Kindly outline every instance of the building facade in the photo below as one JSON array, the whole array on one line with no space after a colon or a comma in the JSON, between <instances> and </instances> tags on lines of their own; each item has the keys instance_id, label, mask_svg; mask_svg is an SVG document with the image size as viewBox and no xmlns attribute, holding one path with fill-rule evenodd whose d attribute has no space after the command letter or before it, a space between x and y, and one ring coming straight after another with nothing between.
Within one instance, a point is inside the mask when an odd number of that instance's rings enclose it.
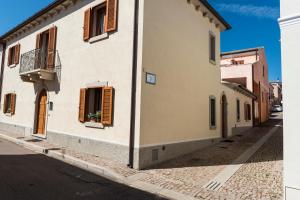
<instances>
[{"instance_id":1,"label":"building facade","mask_svg":"<svg viewBox=\"0 0 300 200\"><path fill-rule=\"evenodd\" d=\"M299 0L291 1L285 0L281 0L281 15L279 21L281 32L281 42L283 86L284 96L284 117L283 121L284 125L283 129L284 133L284 138L283 142L284 150L284 179L285 199L290 200L296 200L300 198L300 173L299 175L300 162L297 158L300 153L299 142L300 136L298 132L298 119L300 110L298 105L300 100L299 85L300 81L297 73L300 72L298 63L300 42L299 38L300 30L300 10L299 6L300 2Z\"/></svg>"},{"instance_id":2,"label":"building facade","mask_svg":"<svg viewBox=\"0 0 300 200\"><path fill-rule=\"evenodd\" d=\"M221 76L223 81L229 81L227 82L237 83L242 85L252 92L257 96L257 100L253 101L253 112L254 124L257 125L267 121L269 117L269 91L268 70L268 66L265 54L264 48L259 47L259 48L246 49L229 52L222 53L221 58Z\"/></svg>"},{"instance_id":3,"label":"building facade","mask_svg":"<svg viewBox=\"0 0 300 200\"><path fill-rule=\"evenodd\" d=\"M252 117L235 119L236 99L240 99L240 105L251 102L254 97L251 92L233 87L223 86L220 82L220 32L230 28L224 19L204 0L118 0L58 0L36 14L1 37L3 61L1 77L2 83L0 130L21 135L38 137L58 145L64 146L88 153L105 156L136 168L144 168L206 146L240 131L245 127L252 127ZM245 107L247 113L252 112L251 105ZM240 113L245 112L241 106ZM177 13L175 16L168 13ZM181 28L177 29L180 22Z\"/></svg>"},{"instance_id":4,"label":"building facade","mask_svg":"<svg viewBox=\"0 0 300 200\"><path fill-rule=\"evenodd\" d=\"M272 106L277 105L282 105L282 83L279 81L271 81L270 83L271 89L270 94L271 92L270 97L271 97L270 101L273 103L271 104Z\"/></svg>"}]
</instances>

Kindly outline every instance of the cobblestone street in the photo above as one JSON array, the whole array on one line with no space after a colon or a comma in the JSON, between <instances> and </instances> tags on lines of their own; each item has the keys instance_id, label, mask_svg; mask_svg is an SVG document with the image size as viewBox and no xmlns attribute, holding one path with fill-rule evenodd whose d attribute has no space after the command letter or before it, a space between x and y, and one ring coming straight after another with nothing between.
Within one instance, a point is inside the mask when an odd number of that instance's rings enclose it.
<instances>
[{"instance_id":1,"label":"cobblestone street","mask_svg":"<svg viewBox=\"0 0 300 200\"><path fill-rule=\"evenodd\" d=\"M103 157L80 153L69 149L55 146L44 141L31 140L27 138L18 138L28 142L51 149L97 165L106 168L123 177L130 185L136 181L138 186L145 184L141 189L155 193L162 189L184 195L196 199L231 199L235 200L240 199L282 199L283 195L282 174L282 114L275 114L273 118L261 127L256 127L242 134L233 137L209 147L161 164L151 169L143 170L139 171L131 169L115 161ZM215 178L219 174L226 172L228 167L239 167L220 188L213 190L205 189L205 185ZM245 162L236 162L237 158L249 149L253 148L262 138L267 136L269 132L270 137L257 148ZM270 134L271 129L275 131ZM156 187L155 191L152 187Z\"/></svg>"}]
</instances>

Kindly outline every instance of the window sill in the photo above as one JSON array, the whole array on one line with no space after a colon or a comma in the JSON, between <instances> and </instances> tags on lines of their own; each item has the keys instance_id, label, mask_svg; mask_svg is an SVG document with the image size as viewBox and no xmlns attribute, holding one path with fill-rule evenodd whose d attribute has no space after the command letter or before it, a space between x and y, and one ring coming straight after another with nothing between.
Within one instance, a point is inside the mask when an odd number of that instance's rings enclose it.
<instances>
[{"instance_id":1,"label":"window sill","mask_svg":"<svg viewBox=\"0 0 300 200\"><path fill-rule=\"evenodd\" d=\"M216 61L214 61L210 59L210 63L214 65L216 65Z\"/></svg>"},{"instance_id":2,"label":"window sill","mask_svg":"<svg viewBox=\"0 0 300 200\"><path fill-rule=\"evenodd\" d=\"M12 117L12 114L10 113L5 113L6 116L11 117Z\"/></svg>"},{"instance_id":3,"label":"window sill","mask_svg":"<svg viewBox=\"0 0 300 200\"><path fill-rule=\"evenodd\" d=\"M91 128L104 129L104 127L102 123L90 122L86 122L83 124L87 127Z\"/></svg>"},{"instance_id":4,"label":"window sill","mask_svg":"<svg viewBox=\"0 0 300 200\"><path fill-rule=\"evenodd\" d=\"M103 33L105 34L102 34L98 36L93 37L89 39L89 43L94 43L108 38L109 37L108 33Z\"/></svg>"},{"instance_id":5,"label":"window sill","mask_svg":"<svg viewBox=\"0 0 300 200\"><path fill-rule=\"evenodd\" d=\"M210 130L216 130L217 127L215 126L210 126Z\"/></svg>"},{"instance_id":6,"label":"window sill","mask_svg":"<svg viewBox=\"0 0 300 200\"><path fill-rule=\"evenodd\" d=\"M9 68L13 68L16 67L16 64L11 64L13 65L8 65Z\"/></svg>"}]
</instances>

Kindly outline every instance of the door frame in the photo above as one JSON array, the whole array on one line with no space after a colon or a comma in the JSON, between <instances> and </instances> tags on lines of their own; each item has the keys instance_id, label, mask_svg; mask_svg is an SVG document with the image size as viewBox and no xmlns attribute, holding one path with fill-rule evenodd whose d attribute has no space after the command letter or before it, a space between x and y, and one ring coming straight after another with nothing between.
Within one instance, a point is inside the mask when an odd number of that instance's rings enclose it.
<instances>
[{"instance_id":1,"label":"door frame","mask_svg":"<svg viewBox=\"0 0 300 200\"><path fill-rule=\"evenodd\" d=\"M47 133L48 115L48 107L49 97L48 90L45 88L43 88L37 93L35 103L34 121L32 136L33 136L45 139L47 137ZM45 119L44 130L44 134L39 134L37 133L38 119L39 106L40 102L39 103L40 95L43 93L41 92L45 92L46 96L46 106Z\"/></svg>"},{"instance_id":2,"label":"door frame","mask_svg":"<svg viewBox=\"0 0 300 200\"><path fill-rule=\"evenodd\" d=\"M222 94L221 97L221 134L222 138L227 138L228 136L228 105L227 96L224 94Z\"/></svg>"}]
</instances>

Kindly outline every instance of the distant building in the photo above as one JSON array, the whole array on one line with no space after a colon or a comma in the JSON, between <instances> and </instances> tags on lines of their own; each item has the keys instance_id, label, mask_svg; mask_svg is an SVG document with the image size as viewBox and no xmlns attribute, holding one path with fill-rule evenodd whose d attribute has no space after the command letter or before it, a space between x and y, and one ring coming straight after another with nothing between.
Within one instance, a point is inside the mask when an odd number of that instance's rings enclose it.
<instances>
[{"instance_id":1,"label":"distant building","mask_svg":"<svg viewBox=\"0 0 300 200\"><path fill-rule=\"evenodd\" d=\"M269 116L269 93L268 70L268 66L265 54L264 47L259 47L257 48L245 49L241 50L226 52L221 55L221 73L222 81L225 81L240 84L242 85L252 92L257 96L256 100L252 102L253 106L253 111L254 125L258 125L268 120Z\"/></svg>"},{"instance_id":2,"label":"distant building","mask_svg":"<svg viewBox=\"0 0 300 200\"><path fill-rule=\"evenodd\" d=\"M270 82L271 89L270 98L271 103L272 101L272 106L275 105L282 105L282 83L279 81L272 81L273 82Z\"/></svg>"}]
</instances>

